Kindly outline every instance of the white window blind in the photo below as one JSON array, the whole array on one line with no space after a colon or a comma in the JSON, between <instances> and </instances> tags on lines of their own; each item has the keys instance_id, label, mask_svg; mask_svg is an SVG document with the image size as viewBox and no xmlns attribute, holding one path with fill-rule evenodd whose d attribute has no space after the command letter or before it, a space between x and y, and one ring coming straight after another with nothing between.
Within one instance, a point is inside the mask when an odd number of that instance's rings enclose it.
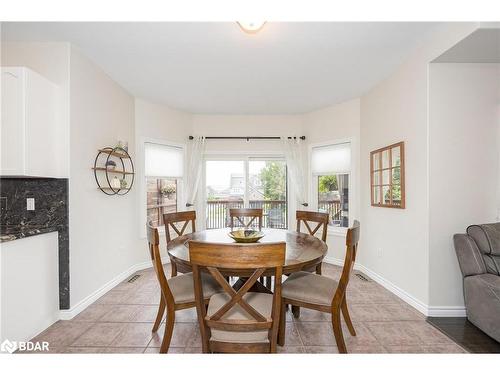
<instances>
[{"instance_id":1,"label":"white window blind","mask_svg":"<svg viewBox=\"0 0 500 375\"><path fill-rule=\"evenodd\" d=\"M178 147L146 142L145 145L145 177L153 177L162 178L171 177L178 178L183 176L184 166L184 153L182 148Z\"/></svg>"},{"instance_id":2,"label":"white window blind","mask_svg":"<svg viewBox=\"0 0 500 375\"><path fill-rule=\"evenodd\" d=\"M351 148L350 143L342 143L339 144L315 147L312 149L311 164L312 173L318 175L345 173L350 172L351 166Z\"/></svg>"}]
</instances>

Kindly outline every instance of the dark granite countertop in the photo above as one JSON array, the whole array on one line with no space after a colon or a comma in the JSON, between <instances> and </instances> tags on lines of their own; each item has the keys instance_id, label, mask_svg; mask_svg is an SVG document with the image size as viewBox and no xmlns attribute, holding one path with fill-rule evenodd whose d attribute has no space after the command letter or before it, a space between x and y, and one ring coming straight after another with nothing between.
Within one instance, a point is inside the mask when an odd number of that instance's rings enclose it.
<instances>
[{"instance_id":1,"label":"dark granite countertop","mask_svg":"<svg viewBox=\"0 0 500 375\"><path fill-rule=\"evenodd\" d=\"M0 243L6 242L14 240L28 237L46 233L54 232L59 230L59 226L45 226L47 227L28 225L2 225L0 228Z\"/></svg>"}]
</instances>

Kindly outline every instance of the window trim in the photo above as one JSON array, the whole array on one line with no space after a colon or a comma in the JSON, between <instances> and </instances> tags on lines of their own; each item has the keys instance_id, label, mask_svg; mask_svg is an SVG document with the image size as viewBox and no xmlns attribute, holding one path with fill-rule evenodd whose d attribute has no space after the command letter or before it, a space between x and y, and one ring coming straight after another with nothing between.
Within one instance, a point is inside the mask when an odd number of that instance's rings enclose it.
<instances>
[{"instance_id":1,"label":"window trim","mask_svg":"<svg viewBox=\"0 0 500 375\"><path fill-rule=\"evenodd\" d=\"M349 172L331 172L331 174L348 174L349 178L348 187L349 191L348 195L349 203L349 226L353 223L352 212L352 204L354 196L353 191L354 186L353 183L353 177L356 172L355 164L357 160L353 151L355 143L355 139L351 137L342 138L324 141L322 142L309 144L308 151L308 173L310 181L309 186L310 207L315 211L318 211L318 204L317 200L318 194L318 176L326 174L318 174L312 173L312 153L314 148L338 145L336 144L350 143L351 161L351 167ZM338 227L328 224L328 236L340 236L345 237L348 229L347 227Z\"/></svg>"},{"instance_id":2,"label":"window trim","mask_svg":"<svg viewBox=\"0 0 500 375\"><path fill-rule=\"evenodd\" d=\"M139 196L138 200L140 224L139 235L141 239L146 239L147 208L147 199L146 195L147 191L146 185L145 166L145 143L154 143L171 147L177 147L182 149L184 161L184 169L182 178L175 177L163 177L166 178L178 179L177 206L177 212L182 207L182 203L184 200L184 188L186 169L186 144L162 139L146 137L140 137L137 147L138 155L137 171L139 175ZM164 235L164 227L159 227L158 230L160 235Z\"/></svg>"}]
</instances>

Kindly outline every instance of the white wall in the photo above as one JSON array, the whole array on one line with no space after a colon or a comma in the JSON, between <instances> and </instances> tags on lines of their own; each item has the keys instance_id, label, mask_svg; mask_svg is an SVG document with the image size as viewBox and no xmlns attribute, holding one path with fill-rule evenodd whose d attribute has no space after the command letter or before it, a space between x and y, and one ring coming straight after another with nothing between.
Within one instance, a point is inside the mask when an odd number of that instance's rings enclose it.
<instances>
[{"instance_id":1,"label":"white wall","mask_svg":"<svg viewBox=\"0 0 500 375\"><path fill-rule=\"evenodd\" d=\"M302 136L302 119L300 116L286 115L281 116L277 115L265 115L261 116L243 115L193 115L193 135L220 136L279 136L283 135L294 136ZM267 152L281 152L281 147L279 141L251 140L249 142L240 140L233 141L229 140L208 140L206 149L207 153L220 152L226 153Z\"/></svg>"},{"instance_id":2,"label":"white wall","mask_svg":"<svg viewBox=\"0 0 500 375\"><path fill-rule=\"evenodd\" d=\"M362 233L358 261L391 284L395 286L423 311L427 309L429 301L429 275L428 146L428 64L440 54L472 32L478 26L474 23L456 23L445 25L420 46L399 69L361 98L361 140L360 155L361 219ZM370 151L398 141L405 141L406 161L406 209L395 209L371 207L369 157Z\"/></svg>"},{"instance_id":3,"label":"white wall","mask_svg":"<svg viewBox=\"0 0 500 375\"><path fill-rule=\"evenodd\" d=\"M430 160L429 171L429 244L429 305L463 308L462 278L454 250L452 237L454 233L463 233L468 225L496 221L498 168L498 133L500 122L498 118L499 98L500 64L450 64L436 63L429 66L429 156Z\"/></svg>"},{"instance_id":4,"label":"white wall","mask_svg":"<svg viewBox=\"0 0 500 375\"><path fill-rule=\"evenodd\" d=\"M306 135L309 146L326 142L342 140L350 140L352 149L352 165L351 176L350 197L351 197L349 210L350 220L359 219L359 147L360 125L360 98L342 103L309 113L303 115L303 133ZM331 230L327 239L328 249L327 260L343 262L345 255L345 235L340 235Z\"/></svg>"},{"instance_id":5,"label":"white wall","mask_svg":"<svg viewBox=\"0 0 500 375\"><path fill-rule=\"evenodd\" d=\"M97 189L91 169L97 150L102 147L115 145L118 140L128 140L130 156L135 160L134 98L79 52L76 48L72 47L70 67L70 122L71 126L70 143L70 191L69 198L70 215L69 219L70 241L70 266L71 306L75 305L136 263L144 249L137 249L135 245L137 236L135 213L137 189L132 189L128 194L121 196L107 196Z\"/></svg>"},{"instance_id":6,"label":"white wall","mask_svg":"<svg viewBox=\"0 0 500 375\"><path fill-rule=\"evenodd\" d=\"M139 195L137 200L136 211L137 225L134 232L137 234L137 247L140 252L140 261L146 262L150 261L145 234L145 225L146 213L145 209L146 201L146 193L144 184L140 181L145 181L144 174L144 157L143 144L145 139L152 139L186 145L188 144L188 138L192 131L192 115L181 111L175 110L163 105L136 98L135 101L135 132L137 156L136 161L137 182L136 189ZM168 257L165 249L166 242L162 234L160 244L164 261L168 261ZM181 205L178 210L185 210Z\"/></svg>"}]
</instances>

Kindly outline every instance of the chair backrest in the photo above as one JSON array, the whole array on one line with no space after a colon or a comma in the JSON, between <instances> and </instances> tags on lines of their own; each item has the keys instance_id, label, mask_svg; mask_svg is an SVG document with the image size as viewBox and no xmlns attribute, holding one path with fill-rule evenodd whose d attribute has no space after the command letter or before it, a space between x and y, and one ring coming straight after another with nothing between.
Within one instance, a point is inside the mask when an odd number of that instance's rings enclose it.
<instances>
[{"instance_id":1,"label":"chair backrest","mask_svg":"<svg viewBox=\"0 0 500 375\"><path fill-rule=\"evenodd\" d=\"M332 302L332 305L341 304L345 296L346 289L348 285L349 279L356 259L358 244L360 236L360 224L358 220L354 220L353 226L348 229L346 237L346 253L343 267L342 272L337 289Z\"/></svg>"},{"instance_id":2,"label":"chair backrest","mask_svg":"<svg viewBox=\"0 0 500 375\"><path fill-rule=\"evenodd\" d=\"M307 229L310 235L314 236L319 229L322 228L322 241L326 242L329 217L329 213L324 213L308 211L302 211L298 210L296 212L297 228L297 232L301 232L301 223L304 223L304 225ZM309 224L310 222L317 223L313 230Z\"/></svg>"},{"instance_id":3,"label":"chair backrest","mask_svg":"<svg viewBox=\"0 0 500 375\"><path fill-rule=\"evenodd\" d=\"M250 227L254 222L256 218L258 222L258 227L260 231L262 228L262 222L263 210L260 208L231 208L230 211L231 229L233 229L235 225L235 218L239 223L240 225L246 228ZM245 222L244 218L252 218L247 222Z\"/></svg>"},{"instance_id":4,"label":"chair backrest","mask_svg":"<svg viewBox=\"0 0 500 375\"><path fill-rule=\"evenodd\" d=\"M173 301L173 296L170 289L168 285L167 279L164 272L163 265L160 253L159 242L159 236L158 229L152 225L152 221L148 221L146 225L146 229L148 242L148 246L150 255L157 278L160 285L161 292L166 302Z\"/></svg>"},{"instance_id":5,"label":"chair backrest","mask_svg":"<svg viewBox=\"0 0 500 375\"><path fill-rule=\"evenodd\" d=\"M210 329L229 331L247 331L268 330L269 341L272 345L276 343L279 323L279 310L281 301L281 284L282 270L285 260L285 242L256 244L223 244L189 241L189 252L190 260L193 270L196 303L201 333L204 345L208 345L211 336ZM265 317L243 299L244 296L258 280L265 271L272 269L275 277L271 318ZM206 268L217 282L229 296L230 300L211 316L207 316L203 293L200 267ZM236 290L231 286L219 270L247 270L254 273L246 281L242 287ZM224 314L237 304L250 315L252 319L244 320L234 320L224 319Z\"/></svg>"},{"instance_id":6,"label":"chair backrest","mask_svg":"<svg viewBox=\"0 0 500 375\"><path fill-rule=\"evenodd\" d=\"M184 211L182 212L168 213L163 215L165 230L167 244L171 242L172 238L171 237L170 229L173 229L178 236L182 236L186 230L191 221L191 231L194 232L196 231L195 225L196 217L196 211ZM184 223L180 229L174 224L179 223L179 222Z\"/></svg>"}]
</instances>

